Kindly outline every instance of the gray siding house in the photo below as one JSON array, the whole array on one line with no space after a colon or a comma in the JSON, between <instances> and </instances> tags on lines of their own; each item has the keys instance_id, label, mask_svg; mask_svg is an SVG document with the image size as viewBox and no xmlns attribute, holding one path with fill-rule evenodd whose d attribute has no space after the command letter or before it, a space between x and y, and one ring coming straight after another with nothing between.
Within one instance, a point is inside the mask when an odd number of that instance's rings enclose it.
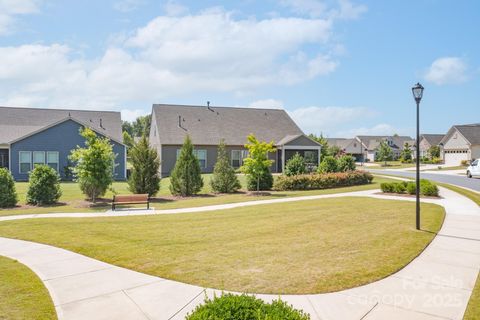
<instances>
[{"instance_id":1,"label":"gray siding house","mask_svg":"<svg viewBox=\"0 0 480 320\"><path fill-rule=\"evenodd\" d=\"M71 164L68 159L71 150L84 145L84 140L79 133L80 128L89 127L101 136L108 138L112 144L116 156L115 165L115 180L122 180L126 179L126 147L122 143L121 119L120 112L90 111L51 109L21 108L0 107L0 167L5 167L10 170L15 180L20 181L28 180L28 175L34 166L40 164L49 165L57 171L63 179L68 179L66 168Z\"/></svg>"},{"instance_id":2,"label":"gray siding house","mask_svg":"<svg viewBox=\"0 0 480 320\"><path fill-rule=\"evenodd\" d=\"M243 163L243 159L249 155L244 147L248 135L253 134L260 140L269 142L273 141L277 149L275 153L269 154L274 163L271 168L272 172L282 172L286 161L296 153L300 153L311 165L319 165L321 145L307 137L284 110L227 107L193 106L154 104L152 110L152 120L149 140L152 146L157 149L161 162L161 176L168 176L174 167L181 147L186 136L190 136L195 147L195 153L199 161L203 173L212 173L217 157L217 147L222 138L225 142L227 151L233 168L239 168Z\"/></svg>"}]
</instances>

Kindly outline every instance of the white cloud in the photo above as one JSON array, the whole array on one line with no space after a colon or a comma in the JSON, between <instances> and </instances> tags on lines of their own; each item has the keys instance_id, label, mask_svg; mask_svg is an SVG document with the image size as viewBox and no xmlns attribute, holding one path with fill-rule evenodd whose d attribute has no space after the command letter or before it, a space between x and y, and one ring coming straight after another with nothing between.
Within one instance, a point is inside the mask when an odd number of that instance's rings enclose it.
<instances>
[{"instance_id":1,"label":"white cloud","mask_svg":"<svg viewBox=\"0 0 480 320\"><path fill-rule=\"evenodd\" d=\"M263 86L280 85L290 85L333 72L338 64L330 54L324 51L332 34L332 22L323 19L277 18L258 20L252 18L236 19L231 13L216 9L193 15L179 17L161 16L154 19L144 27L137 30L123 41L118 41L107 48L102 56L89 60L78 59L78 54L69 47L61 44L42 45L38 44L12 47L0 47L0 103L11 105L38 106L109 108L113 109L133 103L149 106L154 102L176 95L207 91L218 93L241 93L254 91ZM317 52L306 54L303 47L314 43Z\"/></svg>"},{"instance_id":2,"label":"white cloud","mask_svg":"<svg viewBox=\"0 0 480 320\"><path fill-rule=\"evenodd\" d=\"M247 107L249 108L253 108L272 109L284 109L284 105L282 101L274 99L264 99L262 100L258 100L250 103Z\"/></svg>"},{"instance_id":3,"label":"white cloud","mask_svg":"<svg viewBox=\"0 0 480 320\"><path fill-rule=\"evenodd\" d=\"M341 131L335 133L336 137L354 137L358 135L392 135L396 134L403 135L409 135L409 130L405 128L400 129L386 123L382 123L369 127L362 127Z\"/></svg>"},{"instance_id":4,"label":"white cloud","mask_svg":"<svg viewBox=\"0 0 480 320\"><path fill-rule=\"evenodd\" d=\"M438 85L453 84L461 83L465 82L468 78L467 73L467 65L462 58L456 57L444 57L438 59L434 61L425 74L425 78L426 80Z\"/></svg>"},{"instance_id":5,"label":"white cloud","mask_svg":"<svg viewBox=\"0 0 480 320\"><path fill-rule=\"evenodd\" d=\"M36 13L39 11L39 0L0 0L0 35L5 35L11 33L16 21L15 16L20 15L24 15Z\"/></svg>"},{"instance_id":6,"label":"white cloud","mask_svg":"<svg viewBox=\"0 0 480 320\"><path fill-rule=\"evenodd\" d=\"M138 118L138 117L146 115L150 113L143 110L138 109L134 110L128 109L124 109L120 111L122 116L121 116L123 121L127 121L132 122Z\"/></svg>"},{"instance_id":7,"label":"white cloud","mask_svg":"<svg viewBox=\"0 0 480 320\"><path fill-rule=\"evenodd\" d=\"M164 6L165 13L169 16L179 16L188 12L188 8L187 7L180 4L176 1L172 0L168 0L166 4Z\"/></svg>"},{"instance_id":8,"label":"white cloud","mask_svg":"<svg viewBox=\"0 0 480 320\"><path fill-rule=\"evenodd\" d=\"M296 109L288 112L292 118L302 129L305 133L314 133L316 134L333 132L337 130L339 126L347 125L359 120L360 119L365 119L373 116L374 112L368 108L360 107L333 107L335 106L325 107L312 106L310 107L305 107Z\"/></svg>"},{"instance_id":9,"label":"white cloud","mask_svg":"<svg viewBox=\"0 0 480 320\"><path fill-rule=\"evenodd\" d=\"M120 0L114 3L114 9L124 13L133 11L144 4L145 4L145 0Z\"/></svg>"}]
</instances>

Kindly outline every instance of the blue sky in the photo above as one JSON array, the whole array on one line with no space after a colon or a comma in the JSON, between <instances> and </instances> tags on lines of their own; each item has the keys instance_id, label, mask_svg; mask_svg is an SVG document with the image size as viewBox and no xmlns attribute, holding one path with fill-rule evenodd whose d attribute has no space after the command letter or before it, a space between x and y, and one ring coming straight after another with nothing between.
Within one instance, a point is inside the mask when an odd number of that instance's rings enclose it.
<instances>
[{"instance_id":1,"label":"blue sky","mask_svg":"<svg viewBox=\"0 0 480 320\"><path fill-rule=\"evenodd\" d=\"M414 134L415 105L409 89L419 80L426 88L422 108L422 132L445 133L452 124L480 122L480 42L478 38L480 15L480 2L473 0L454 1L444 0L396 1L339 0L191 1L116 0L104 1L44 0L0 0L0 105L17 106L118 110L126 120L148 113L153 103L205 104L208 99L213 105L285 108L306 133L322 133L330 137L351 136L358 134Z\"/></svg>"}]
</instances>

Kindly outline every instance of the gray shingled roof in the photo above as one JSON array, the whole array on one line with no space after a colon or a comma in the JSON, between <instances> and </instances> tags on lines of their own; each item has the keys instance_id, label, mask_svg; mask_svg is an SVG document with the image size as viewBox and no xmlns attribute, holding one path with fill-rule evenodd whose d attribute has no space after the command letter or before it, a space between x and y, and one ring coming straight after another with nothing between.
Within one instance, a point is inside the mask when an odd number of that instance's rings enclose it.
<instances>
[{"instance_id":1,"label":"gray shingled roof","mask_svg":"<svg viewBox=\"0 0 480 320\"><path fill-rule=\"evenodd\" d=\"M326 138L328 145L332 146L336 146L342 149L346 148L354 139L338 138Z\"/></svg>"},{"instance_id":2,"label":"gray shingled roof","mask_svg":"<svg viewBox=\"0 0 480 320\"><path fill-rule=\"evenodd\" d=\"M395 145L392 147L400 150L403 150L404 143L407 142L411 145L415 143L414 139L408 136L357 136L357 138L359 138L363 144L367 146L368 150L373 150L377 148L380 144L380 142L390 137Z\"/></svg>"},{"instance_id":3,"label":"gray shingled roof","mask_svg":"<svg viewBox=\"0 0 480 320\"><path fill-rule=\"evenodd\" d=\"M120 112L71 110L57 109L21 108L4 107L0 107L0 143L7 144L13 141L33 133L67 118L70 117L88 126L102 134L117 141L122 142L122 129L121 116ZM100 125L100 118L102 123Z\"/></svg>"},{"instance_id":4,"label":"gray shingled roof","mask_svg":"<svg viewBox=\"0 0 480 320\"><path fill-rule=\"evenodd\" d=\"M423 138L432 146L438 146L444 137L446 135L442 134L424 134L420 137Z\"/></svg>"},{"instance_id":5,"label":"gray shingled roof","mask_svg":"<svg viewBox=\"0 0 480 320\"><path fill-rule=\"evenodd\" d=\"M471 124L467 125L458 125L454 126L470 143L470 144L475 145L480 144L480 124Z\"/></svg>"},{"instance_id":6,"label":"gray shingled roof","mask_svg":"<svg viewBox=\"0 0 480 320\"><path fill-rule=\"evenodd\" d=\"M288 115L285 110L269 109L262 109L227 107L218 107L169 105L156 104L152 106L157 125L158 135L161 144L172 145L182 144L186 135L190 135L194 144L201 145L217 145L222 138L227 145L245 145L247 136L252 133L260 140L279 142L287 136L303 135L302 131ZM179 127L179 115L181 119L181 127Z\"/></svg>"}]
</instances>

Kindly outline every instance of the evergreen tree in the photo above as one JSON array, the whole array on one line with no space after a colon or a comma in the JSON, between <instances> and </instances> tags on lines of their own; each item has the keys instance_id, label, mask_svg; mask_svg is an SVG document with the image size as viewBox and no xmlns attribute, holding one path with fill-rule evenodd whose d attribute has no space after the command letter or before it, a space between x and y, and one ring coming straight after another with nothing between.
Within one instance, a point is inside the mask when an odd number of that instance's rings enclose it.
<instances>
[{"instance_id":1,"label":"evergreen tree","mask_svg":"<svg viewBox=\"0 0 480 320\"><path fill-rule=\"evenodd\" d=\"M123 131L123 143L127 146L129 151L130 151L131 147L132 149L134 145L134 140L131 136L127 131Z\"/></svg>"},{"instance_id":2,"label":"evergreen tree","mask_svg":"<svg viewBox=\"0 0 480 320\"><path fill-rule=\"evenodd\" d=\"M48 205L56 203L62 194L60 186L60 177L56 170L46 165L38 165L29 173L29 184L26 197L27 204L40 205Z\"/></svg>"},{"instance_id":3,"label":"evergreen tree","mask_svg":"<svg viewBox=\"0 0 480 320\"><path fill-rule=\"evenodd\" d=\"M171 183L170 188L171 193L175 195L190 196L199 192L203 186L203 178L202 180L200 165L198 160L194 154L194 147L188 134L183 144L179 157L171 174L170 183Z\"/></svg>"},{"instance_id":4,"label":"evergreen tree","mask_svg":"<svg viewBox=\"0 0 480 320\"><path fill-rule=\"evenodd\" d=\"M73 171L75 179L78 182L83 193L88 196L91 201L95 203L97 198L104 195L113 182L114 168L114 161L116 156L113 152L113 147L107 138L101 138L97 136L95 132L88 128L84 128L80 130L80 135L85 138L85 148L78 147L70 152L70 160L74 162L74 166Z\"/></svg>"},{"instance_id":5,"label":"evergreen tree","mask_svg":"<svg viewBox=\"0 0 480 320\"><path fill-rule=\"evenodd\" d=\"M407 142L405 142L402 153L401 154L401 160L404 161L411 161L412 159L412 152L411 148L412 146Z\"/></svg>"},{"instance_id":6,"label":"evergreen tree","mask_svg":"<svg viewBox=\"0 0 480 320\"><path fill-rule=\"evenodd\" d=\"M230 165L226 150L224 141L222 140L218 147L218 152L217 161L215 165L212 178L210 182L212 188L215 192L222 193L231 193L235 192L241 188L240 183L235 173L234 168Z\"/></svg>"},{"instance_id":7,"label":"evergreen tree","mask_svg":"<svg viewBox=\"0 0 480 320\"><path fill-rule=\"evenodd\" d=\"M129 189L133 194L148 194L149 196L153 196L160 190L160 181L161 179L159 174L160 160L156 150L150 147L148 140L145 135L133 146L133 147L130 151L130 158L133 165L131 175L128 181Z\"/></svg>"},{"instance_id":8,"label":"evergreen tree","mask_svg":"<svg viewBox=\"0 0 480 320\"><path fill-rule=\"evenodd\" d=\"M14 180L10 172L7 168L0 168L0 208L4 208L13 207L17 205L18 199L16 191L15 184Z\"/></svg>"}]
</instances>

